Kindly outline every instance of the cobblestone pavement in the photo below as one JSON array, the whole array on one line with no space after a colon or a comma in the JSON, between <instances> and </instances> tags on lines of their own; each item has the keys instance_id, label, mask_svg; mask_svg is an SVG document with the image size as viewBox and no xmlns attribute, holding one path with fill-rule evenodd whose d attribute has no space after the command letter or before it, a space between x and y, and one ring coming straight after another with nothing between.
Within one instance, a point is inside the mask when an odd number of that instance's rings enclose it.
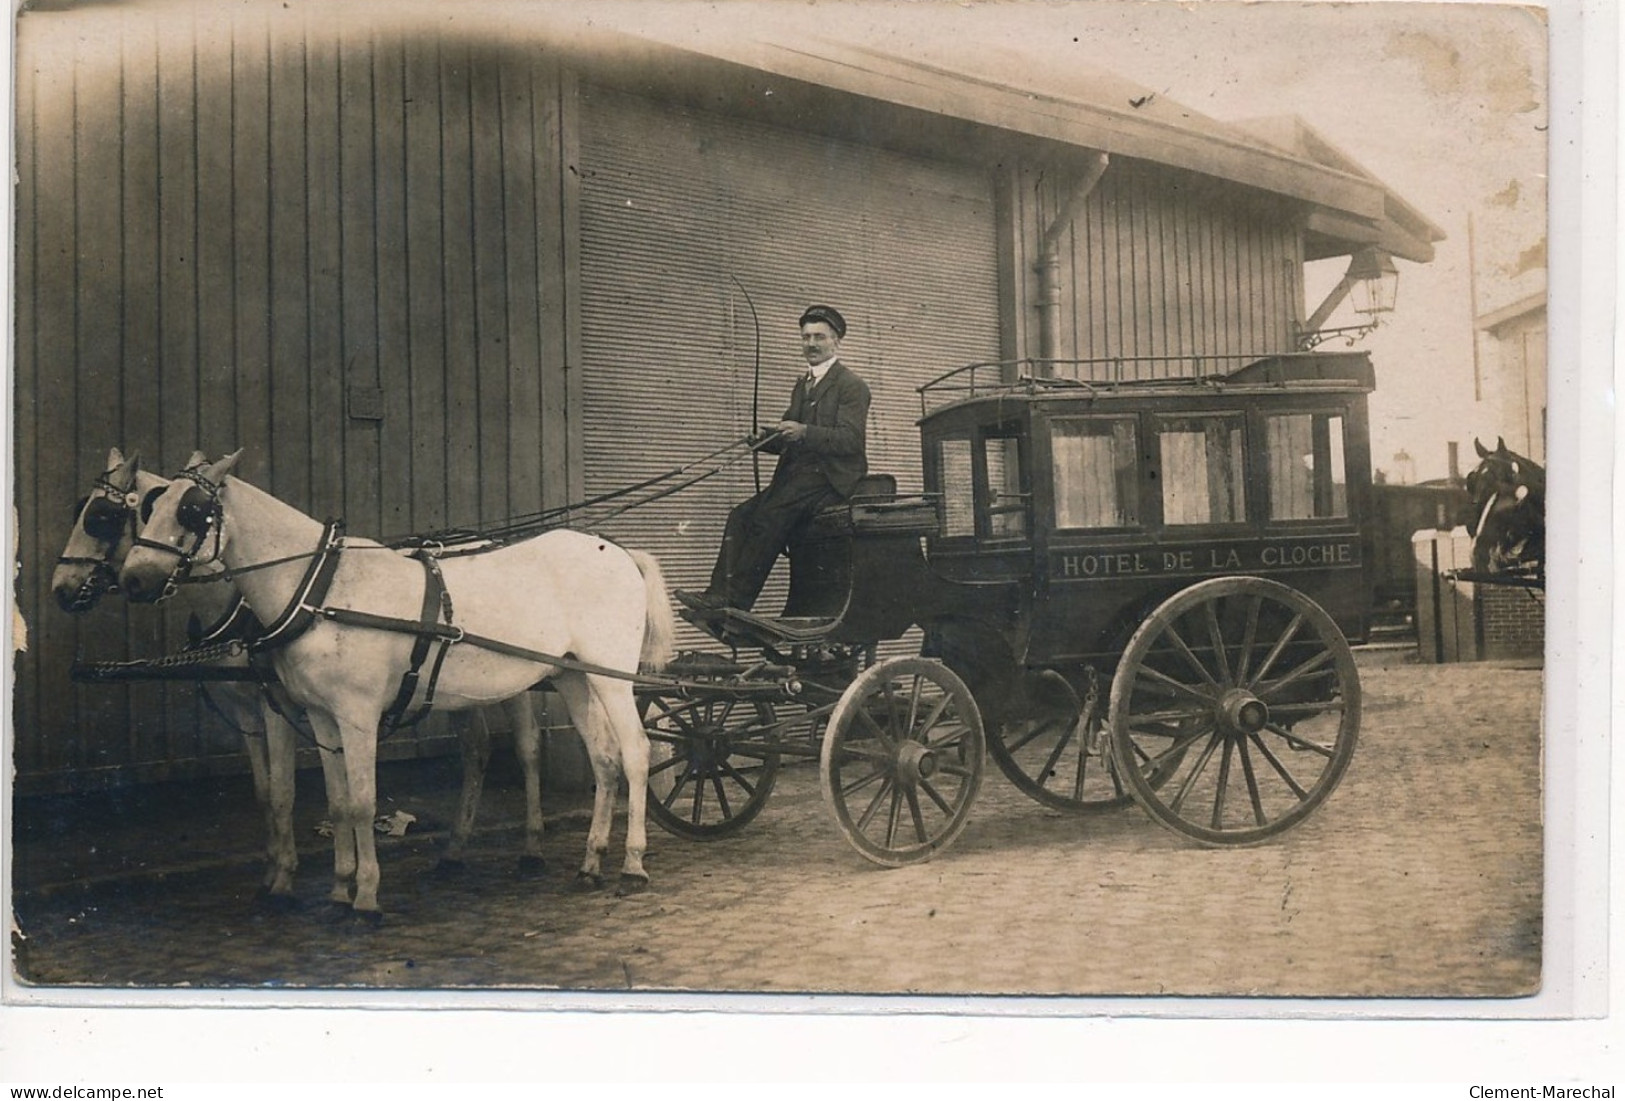
<instances>
[{"instance_id":1,"label":"cobblestone pavement","mask_svg":"<svg viewBox=\"0 0 1625 1101\"><path fill-rule=\"evenodd\" d=\"M258 871L240 846L224 860L193 836L193 865L167 877L121 875L79 888L23 892L15 902L18 975L44 985L446 988L460 986L633 991L1426 996L1510 996L1538 990L1541 958L1540 669L1504 663L1434 667L1394 664L1363 668L1365 704L1360 746L1341 788L1306 824L1260 848L1207 850L1161 828L1135 807L1079 819L1046 810L1018 793L991 764L967 831L932 863L888 871L869 864L843 839L820 796L816 763L788 765L765 812L738 837L704 845L650 830L650 891L627 899L571 889L586 830L581 813L555 818L546 844L550 875L520 879L514 792L498 790L465 874L452 880L432 875L436 839L411 836L381 845L385 923L377 930L323 920L328 858L314 851L301 866L302 909L271 915L254 907ZM610 849L618 867L622 819Z\"/></svg>"}]
</instances>

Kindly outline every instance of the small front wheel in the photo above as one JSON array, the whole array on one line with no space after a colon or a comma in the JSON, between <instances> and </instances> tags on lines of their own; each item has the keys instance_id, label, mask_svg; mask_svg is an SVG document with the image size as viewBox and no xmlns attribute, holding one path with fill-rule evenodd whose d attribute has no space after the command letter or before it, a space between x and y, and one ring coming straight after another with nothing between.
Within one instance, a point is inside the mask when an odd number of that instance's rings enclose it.
<instances>
[{"instance_id":1,"label":"small front wheel","mask_svg":"<svg viewBox=\"0 0 1625 1101\"><path fill-rule=\"evenodd\" d=\"M668 832L694 840L713 840L737 833L760 813L773 789L780 763L774 708L765 701L746 701L727 695L691 697L669 693L655 693L642 697L643 722L651 747L648 809L650 817Z\"/></svg>"},{"instance_id":2,"label":"small front wheel","mask_svg":"<svg viewBox=\"0 0 1625 1101\"><path fill-rule=\"evenodd\" d=\"M825 796L845 837L870 860L892 867L925 861L952 843L963 830L982 779L985 741L980 715L970 691L958 677L939 661L922 658L897 658L880 662L858 676L841 696L829 719L821 750L821 779Z\"/></svg>"}]
</instances>

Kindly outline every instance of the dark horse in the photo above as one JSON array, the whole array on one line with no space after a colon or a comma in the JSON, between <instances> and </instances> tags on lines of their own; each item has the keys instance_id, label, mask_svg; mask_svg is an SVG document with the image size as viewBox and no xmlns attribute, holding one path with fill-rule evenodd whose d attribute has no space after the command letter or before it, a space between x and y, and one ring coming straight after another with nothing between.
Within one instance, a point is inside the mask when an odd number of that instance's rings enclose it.
<instances>
[{"instance_id":1,"label":"dark horse","mask_svg":"<svg viewBox=\"0 0 1625 1101\"><path fill-rule=\"evenodd\" d=\"M1545 469L1526 457L1509 450L1501 438L1493 452L1474 439L1480 463L1466 478L1466 488L1474 504L1466 525L1473 538L1473 565L1475 572L1514 574L1543 580L1545 527Z\"/></svg>"}]
</instances>

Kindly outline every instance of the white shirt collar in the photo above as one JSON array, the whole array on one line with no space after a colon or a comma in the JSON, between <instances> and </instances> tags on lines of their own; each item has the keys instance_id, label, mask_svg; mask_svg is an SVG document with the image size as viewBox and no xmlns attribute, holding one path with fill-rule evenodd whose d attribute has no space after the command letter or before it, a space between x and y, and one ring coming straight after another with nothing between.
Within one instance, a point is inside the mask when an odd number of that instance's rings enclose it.
<instances>
[{"instance_id":1,"label":"white shirt collar","mask_svg":"<svg viewBox=\"0 0 1625 1101\"><path fill-rule=\"evenodd\" d=\"M811 373L813 385L819 383L830 368L836 361L838 357L833 356L821 363L809 366L809 372Z\"/></svg>"}]
</instances>

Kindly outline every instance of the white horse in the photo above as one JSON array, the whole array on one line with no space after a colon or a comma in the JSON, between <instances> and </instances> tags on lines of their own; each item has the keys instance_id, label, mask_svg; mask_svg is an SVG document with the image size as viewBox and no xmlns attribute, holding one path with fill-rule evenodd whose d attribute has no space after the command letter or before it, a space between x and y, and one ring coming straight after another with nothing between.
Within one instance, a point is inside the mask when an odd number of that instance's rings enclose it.
<instances>
[{"instance_id":1,"label":"white horse","mask_svg":"<svg viewBox=\"0 0 1625 1101\"><path fill-rule=\"evenodd\" d=\"M629 679L641 665L659 669L670 657L674 623L662 573L652 557L563 529L477 553L448 556L436 563L444 581L444 598L433 616L423 614L431 574L425 565L366 539L342 538L327 549L324 525L231 474L240 451L198 471L184 471L154 503L147 523L119 576L130 599L151 602L164 595L181 566L198 558L220 562L235 579L250 607L275 635L279 624L299 622L288 642L269 650L279 681L309 715L319 743L342 754L347 783L342 807L334 806L335 876L332 898L377 921L379 877L372 824L376 810L376 744L380 722L401 690L421 635L445 644L433 682L436 706L452 710L486 705L525 693L540 680L552 679L587 746L597 784L581 879L601 884L619 772L624 772L630 792L622 893L647 886L645 803L649 750ZM419 682L413 699L422 700L429 685Z\"/></svg>"},{"instance_id":2,"label":"white horse","mask_svg":"<svg viewBox=\"0 0 1625 1101\"><path fill-rule=\"evenodd\" d=\"M296 733L286 716L297 706L283 696L273 700L268 693L281 691L275 684L225 681L203 689L224 721L241 734L249 761L255 796L266 823L266 871L261 892L274 908L292 904L297 855L292 816L294 802ZM76 510L74 524L52 578L52 591L63 610L76 613L91 610L104 592L117 591L117 575L143 526L140 516L142 502L168 488L171 481L141 469L139 455L126 456L113 447L105 470ZM459 713L454 720L462 752L463 785L452 832L439 866L444 870L458 869L474 826L490 750L490 736L483 715ZM540 733L528 697L521 695L506 702L525 781L527 801L525 845L520 860L521 872L536 872L545 867L541 854ZM192 612L205 622L218 623L238 600L238 589L223 575L220 563L199 564L198 576L213 583L188 585L182 591ZM328 791L346 782L342 765L331 752L319 754ZM248 668L246 653L218 658L212 665ZM206 461L201 452L195 452L186 467L197 468Z\"/></svg>"}]
</instances>

